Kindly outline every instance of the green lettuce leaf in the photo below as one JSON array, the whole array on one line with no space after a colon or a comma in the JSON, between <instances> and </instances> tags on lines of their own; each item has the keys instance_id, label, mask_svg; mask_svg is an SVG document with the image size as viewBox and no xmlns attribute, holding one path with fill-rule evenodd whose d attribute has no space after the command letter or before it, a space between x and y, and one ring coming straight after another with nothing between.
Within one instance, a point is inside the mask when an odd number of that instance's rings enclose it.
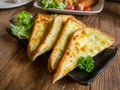
<instances>
[{"instance_id":1,"label":"green lettuce leaf","mask_svg":"<svg viewBox=\"0 0 120 90\"><path fill-rule=\"evenodd\" d=\"M29 39L34 25L35 21L35 19L32 15L32 14L26 11L23 11L17 15L13 20L13 25L11 25L11 30L13 35L14 35L20 39L27 39L28 40Z\"/></svg>"},{"instance_id":2,"label":"green lettuce leaf","mask_svg":"<svg viewBox=\"0 0 120 90\"><path fill-rule=\"evenodd\" d=\"M61 9L65 9L66 5L63 3L59 1L61 0L53 0L55 1L51 0L42 0L42 7L46 9L46 8L50 8Z\"/></svg>"}]
</instances>

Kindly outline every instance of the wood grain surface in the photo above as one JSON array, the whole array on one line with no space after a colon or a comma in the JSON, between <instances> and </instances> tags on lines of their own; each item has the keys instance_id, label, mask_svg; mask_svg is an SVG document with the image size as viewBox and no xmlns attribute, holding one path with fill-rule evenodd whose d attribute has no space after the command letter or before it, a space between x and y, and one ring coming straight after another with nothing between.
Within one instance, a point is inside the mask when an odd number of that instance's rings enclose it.
<instances>
[{"instance_id":1,"label":"wood grain surface","mask_svg":"<svg viewBox=\"0 0 120 90\"><path fill-rule=\"evenodd\" d=\"M0 90L120 90L120 52L118 52L118 54L115 59L105 71L89 86L84 86L79 84L67 76L57 82L53 85L51 82L51 79L53 74L49 73L47 67L47 59L40 57L35 61L33 62L28 59L26 52L26 46L22 44L17 40L9 35L6 31L6 30L9 26L9 20L13 18L16 15L23 10L24 10L28 11L34 15L38 13L37 12L50 14L49 12L41 11L33 6L33 2L32 2L28 4L27 5L16 8L3 10L0 10ZM102 31L107 33L113 36L116 40L113 46L117 46L120 50L120 3L118 2L110 2L106 1L105 4L104 8L102 12L98 14L87 16L75 16L77 19L82 20L86 25L98 28Z\"/></svg>"}]
</instances>

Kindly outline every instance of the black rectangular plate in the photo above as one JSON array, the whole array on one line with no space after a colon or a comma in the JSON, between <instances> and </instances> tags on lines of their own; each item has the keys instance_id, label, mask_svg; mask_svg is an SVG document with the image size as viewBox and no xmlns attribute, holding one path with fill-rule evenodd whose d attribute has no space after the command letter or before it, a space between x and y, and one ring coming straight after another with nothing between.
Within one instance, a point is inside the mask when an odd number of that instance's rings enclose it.
<instances>
[{"instance_id":1,"label":"black rectangular plate","mask_svg":"<svg viewBox=\"0 0 120 90\"><path fill-rule=\"evenodd\" d=\"M88 73L84 71L77 68L70 72L68 75L69 76L76 81L81 84L85 85L89 85L103 72L115 59L114 59L118 51L118 48L116 47L110 47L106 49L94 57L94 62L95 66L93 71L90 73ZM26 45L27 45L28 41L25 39L20 39L13 35L10 29L7 29L7 32L13 37L17 39L22 43ZM51 51L48 52L42 55L44 58L48 59L49 55L50 55Z\"/></svg>"}]
</instances>

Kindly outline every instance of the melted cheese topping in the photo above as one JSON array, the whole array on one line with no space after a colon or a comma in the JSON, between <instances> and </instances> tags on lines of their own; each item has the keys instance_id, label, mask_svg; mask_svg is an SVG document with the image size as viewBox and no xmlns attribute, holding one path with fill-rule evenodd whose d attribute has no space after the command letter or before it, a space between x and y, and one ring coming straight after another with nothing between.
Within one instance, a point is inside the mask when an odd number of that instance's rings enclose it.
<instances>
[{"instance_id":1,"label":"melted cheese topping","mask_svg":"<svg viewBox=\"0 0 120 90\"><path fill-rule=\"evenodd\" d=\"M40 55L41 55L46 52L52 49L56 42L62 28L64 24L67 20L69 18L73 16L70 15L60 15L56 17L51 25L49 29L49 31L47 35L43 41L44 42L40 44L38 49L37 49L35 54L34 59L38 57Z\"/></svg>"},{"instance_id":2,"label":"melted cheese topping","mask_svg":"<svg viewBox=\"0 0 120 90\"><path fill-rule=\"evenodd\" d=\"M64 76L72 70L77 67L77 65L78 61L81 56L86 57L90 55L90 56L94 56L101 52L102 51L106 48L112 45L114 41L114 39L110 36L97 30L97 29L86 27L80 30L76 31L73 35L69 43L65 52L57 69L53 77L53 83Z\"/></svg>"},{"instance_id":3,"label":"melted cheese topping","mask_svg":"<svg viewBox=\"0 0 120 90\"><path fill-rule=\"evenodd\" d=\"M49 26L53 19L53 17L48 15L41 14L40 13L37 17L34 27L34 29L30 38L28 46L28 54L30 55L28 55L32 60L32 54L38 47L41 41L46 35L48 31Z\"/></svg>"},{"instance_id":4,"label":"melted cheese topping","mask_svg":"<svg viewBox=\"0 0 120 90\"><path fill-rule=\"evenodd\" d=\"M73 33L74 32L78 29L83 28L81 27L86 26L79 21L78 23L76 19L73 19L71 18L69 19L68 20L64 27L63 28L61 33L60 34L59 40L58 38L56 45L55 43L55 45L53 50L48 60L49 60L49 61L48 65L49 63L52 69L51 71L55 70L62 56L63 55L69 40L69 38Z\"/></svg>"}]
</instances>

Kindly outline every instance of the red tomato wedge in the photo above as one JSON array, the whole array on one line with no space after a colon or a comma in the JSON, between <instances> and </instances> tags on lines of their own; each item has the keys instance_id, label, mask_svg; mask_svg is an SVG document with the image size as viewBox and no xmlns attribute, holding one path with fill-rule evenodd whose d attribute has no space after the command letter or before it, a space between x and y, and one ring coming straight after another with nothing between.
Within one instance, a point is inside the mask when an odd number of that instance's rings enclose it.
<instances>
[{"instance_id":1,"label":"red tomato wedge","mask_svg":"<svg viewBox=\"0 0 120 90\"><path fill-rule=\"evenodd\" d=\"M71 5L69 5L69 7L68 5L66 9L69 10L75 10L75 6Z\"/></svg>"},{"instance_id":2,"label":"red tomato wedge","mask_svg":"<svg viewBox=\"0 0 120 90\"><path fill-rule=\"evenodd\" d=\"M92 7L88 6L90 7L85 7L85 9L83 10L88 11L92 11Z\"/></svg>"}]
</instances>

